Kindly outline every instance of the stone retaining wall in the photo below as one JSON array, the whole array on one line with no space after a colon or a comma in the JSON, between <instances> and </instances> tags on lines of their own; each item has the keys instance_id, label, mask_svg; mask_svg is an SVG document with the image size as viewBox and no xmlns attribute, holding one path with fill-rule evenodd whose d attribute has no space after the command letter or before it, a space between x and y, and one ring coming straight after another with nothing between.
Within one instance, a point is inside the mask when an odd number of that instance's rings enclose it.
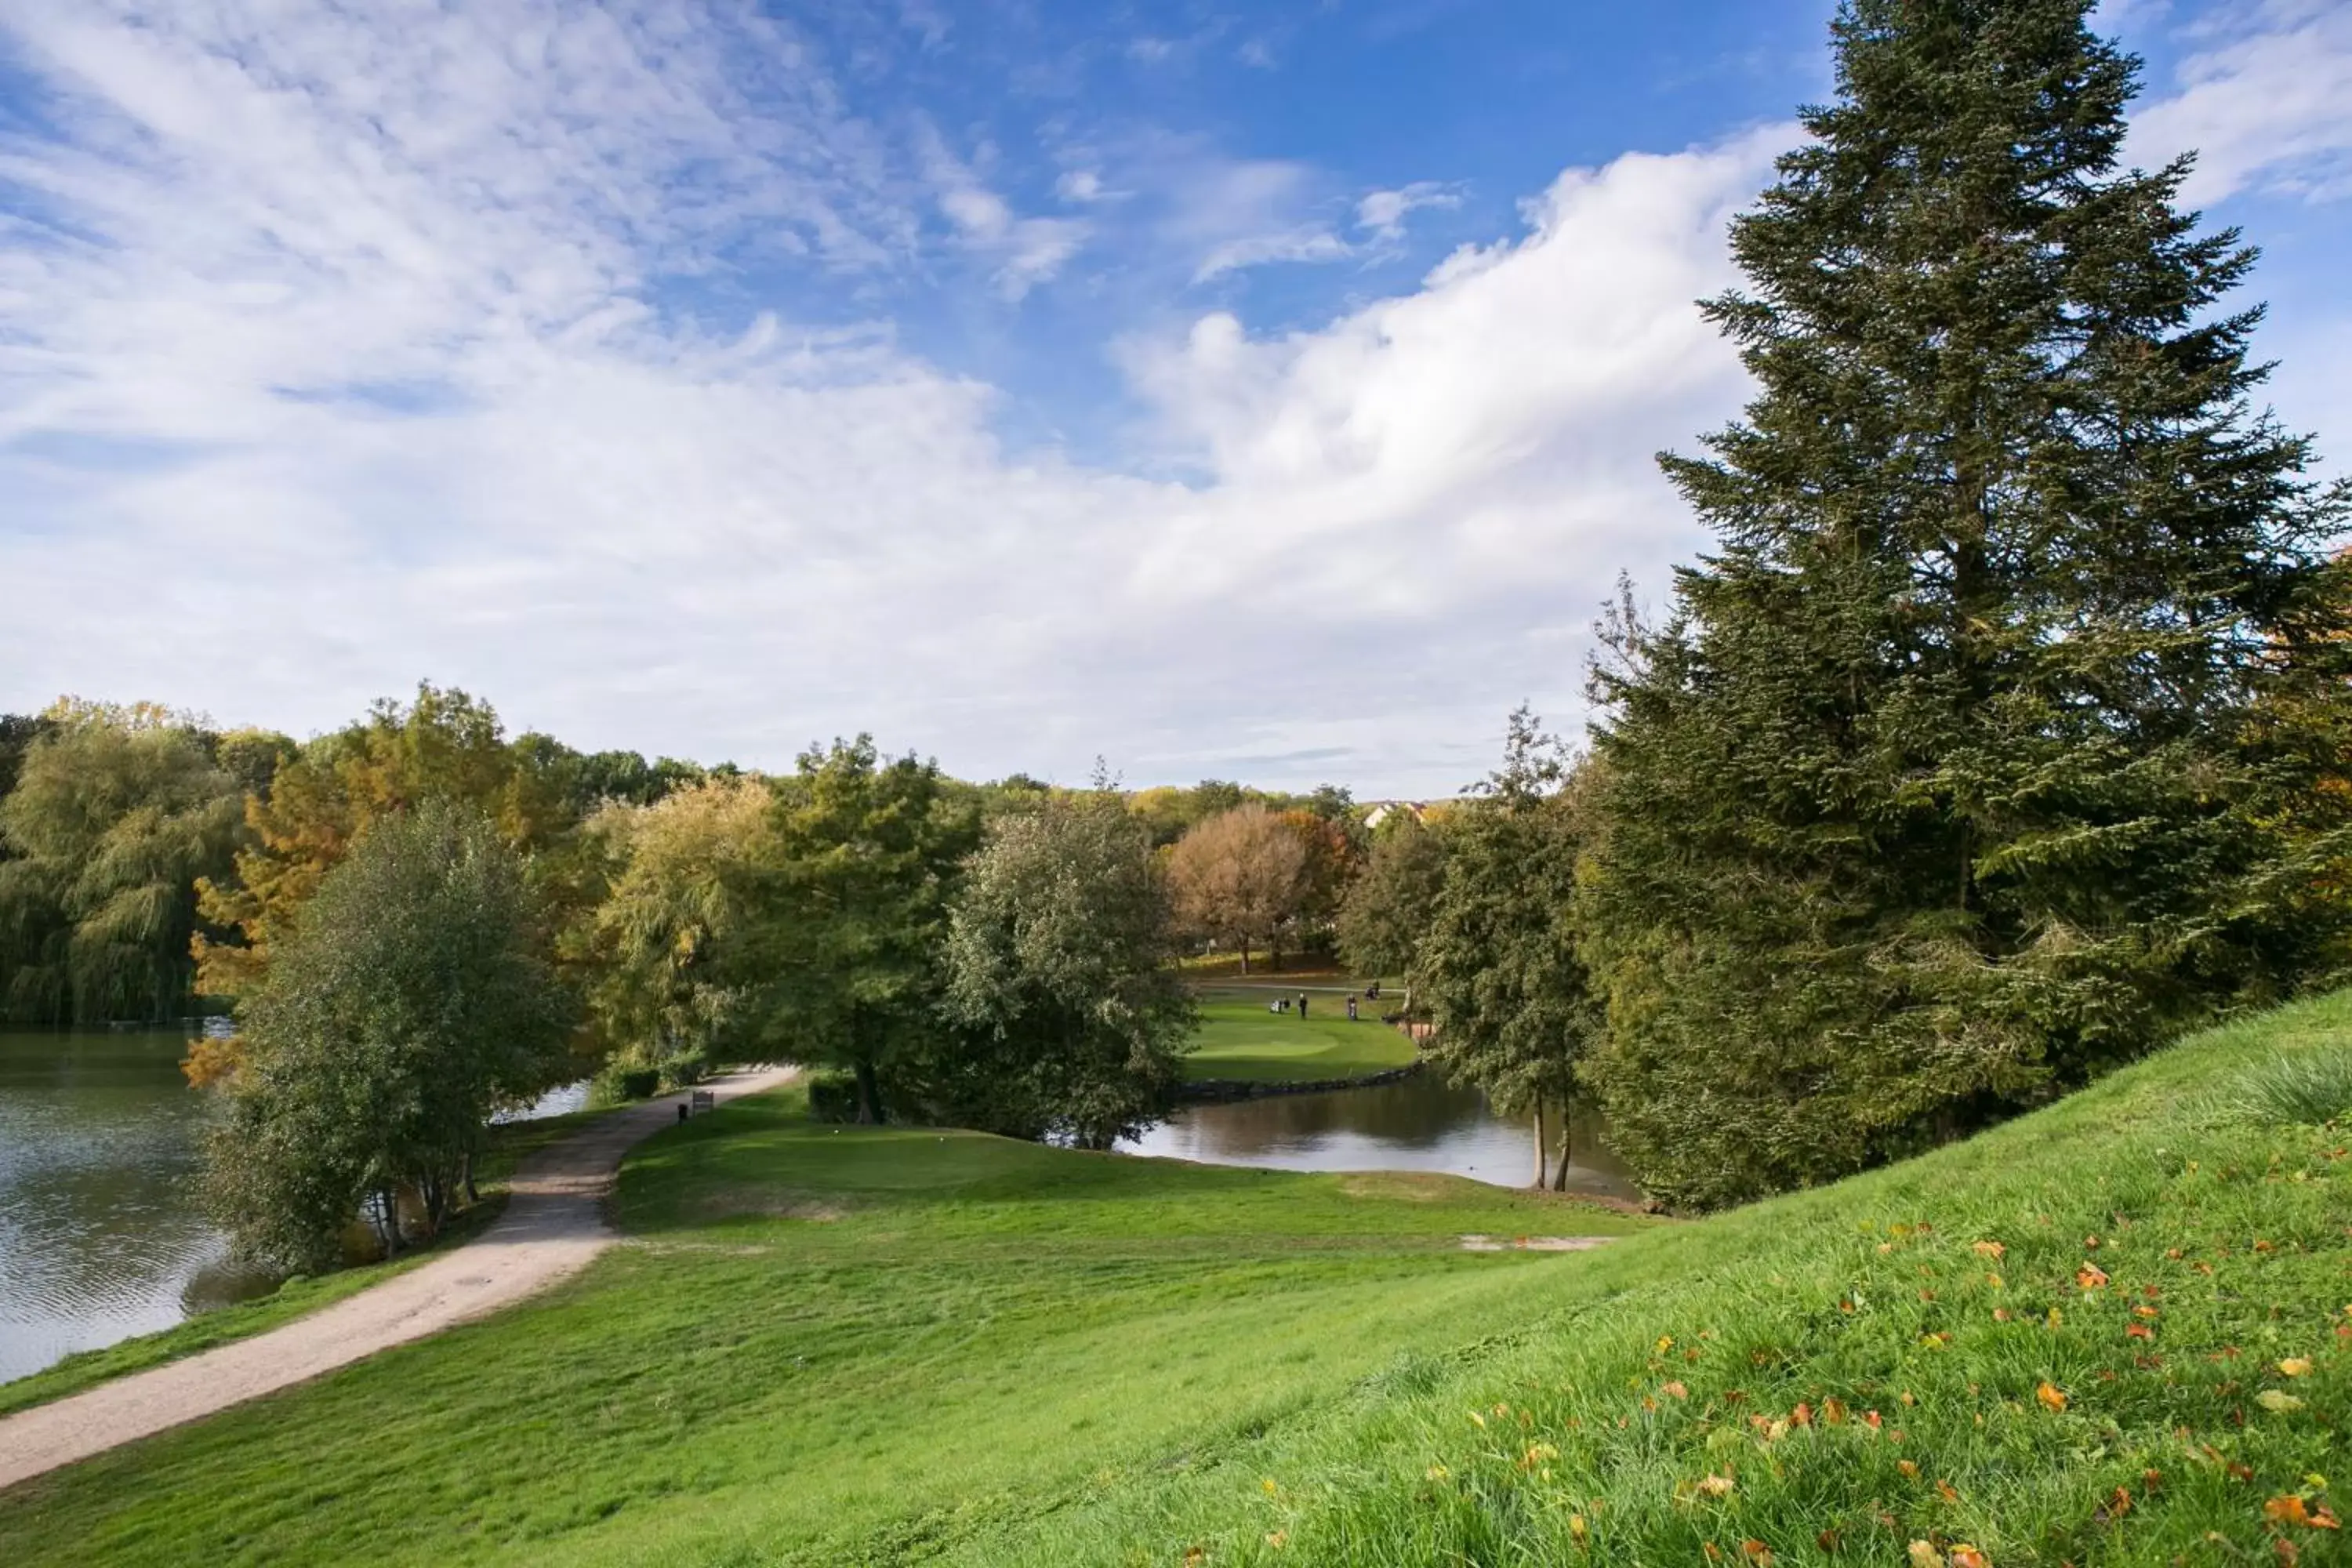
<instances>
[{"instance_id":1,"label":"stone retaining wall","mask_svg":"<svg viewBox=\"0 0 2352 1568\"><path fill-rule=\"evenodd\" d=\"M1281 1095L1322 1092L1377 1086L1400 1081L1421 1072L1423 1064L1418 1061L1402 1067L1364 1076L1318 1080L1235 1080L1204 1079L1186 1083L1179 1093L1183 1101L1221 1103Z\"/></svg>"}]
</instances>

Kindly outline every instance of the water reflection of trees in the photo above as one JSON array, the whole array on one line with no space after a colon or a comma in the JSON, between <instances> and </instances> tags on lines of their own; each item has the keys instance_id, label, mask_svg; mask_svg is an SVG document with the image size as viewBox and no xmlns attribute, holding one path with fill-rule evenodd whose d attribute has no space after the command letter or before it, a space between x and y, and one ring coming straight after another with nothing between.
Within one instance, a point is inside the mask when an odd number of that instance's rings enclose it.
<instances>
[{"instance_id":1,"label":"water reflection of trees","mask_svg":"<svg viewBox=\"0 0 2352 1568\"><path fill-rule=\"evenodd\" d=\"M1496 1117L1477 1089L1451 1088L1433 1076L1424 1075L1395 1083L1340 1091L1280 1096L1195 1107L1182 1114L1167 1141L1154 1140L1156 1151L1221 1163L1267 1163L1313 1170L1319 1153L1334 1160L1333 1168L1360 1168L1367 1152L1392 1150L1411 1167L1471 1171L1489 1181L1532 1159L1531 1129ZM1570 1123L1574 1154L1570 1171L1570 1190L1630 1196L1633 1192L1624 1166L1607 1145L1604 1126L1595 1110L1580 1107Z\"/></svg>"}]
</instances>

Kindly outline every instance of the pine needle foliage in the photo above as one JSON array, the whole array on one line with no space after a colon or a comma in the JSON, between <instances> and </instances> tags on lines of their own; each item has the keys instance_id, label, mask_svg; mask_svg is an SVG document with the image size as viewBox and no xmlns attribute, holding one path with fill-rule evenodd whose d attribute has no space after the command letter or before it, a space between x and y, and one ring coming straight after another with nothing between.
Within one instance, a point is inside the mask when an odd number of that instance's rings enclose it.
<instances>
[{"instance_id":1,"label":"pine needle foliage","mask_svg":"<svg viewBox=\"0 0 2352 1568\"><path fill-rule=\"evenodd\" d=\"M1596 682L1608 829L1588 867L1589 949L1610 1009L1606 1045L1591 1065L1623 1150L1651 1188L1683 1203L1716 1204L1837 1175L2042 1099L2218 1012L2287 994L2344 957L2343 864L2344 801L2316 789L2345 684L2345 580L2322 546L2346 521L2347 495L2309 479L2314 449L2252 401L2268 369L2246 357L2261 310L2228 305L2256 258L2235 230L2206 231L2175 204L2188 159L2148 173L2117 166L2138 62L2088 30L2086 0L1850 0L1834 26L1837 90L1732 239L1746 287L1706 303L1761 388L1743 420L1661 463L1719 542L1679 579L1661 625L1616 616Z\"/></svg>"}]
</instances>

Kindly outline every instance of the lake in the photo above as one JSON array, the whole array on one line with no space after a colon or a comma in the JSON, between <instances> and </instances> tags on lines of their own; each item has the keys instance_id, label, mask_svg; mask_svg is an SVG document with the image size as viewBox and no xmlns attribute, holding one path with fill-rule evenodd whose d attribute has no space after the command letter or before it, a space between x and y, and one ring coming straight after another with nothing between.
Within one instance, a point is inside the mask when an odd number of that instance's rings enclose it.
<instances>
[{"instance_id":1,"label":"lake","mask_svg":"<svg viewBox=\"0 0 2352 1568\"><path fill-rule=\"evenodd\" d=\"M226 1240L203 1213L195 1195L202 1131L214 1109L206 1097L188 1089L177 1067L192 1037L184 1030L28 1032L0 1030L0 1382L26 1375L69 1353L171 1327L196 1311L270 1292L275 1274L231 1264ZM559 1089L519 1116L553 1115L585 1104L585 1082Z\"/></svg>"},{"instance_id":2,"label":"lake","mask_svg":"<svg viewBox=\"0 0 2352 1568\"><path fill-rule=\"evenodd\" d=\"M1393 1083L1364 1088L1192 1106L1139 1139L1118 1145L1127 1152L1214 1163L1316 1171L1399 1170L1449 1173L1507 1186L1528 1186L1533 1176L1532 1119L1496 1117L1479 1090L1450 1088L1435 1074L1424 1071ZM1612 1152L1595 1118L1584 1111L1574 1120L1568 1192L1638 1200L1640 1193Z\"/></svg>"},{"instance_id":3,"label":"lake","mask_svg":"<svg viewBox=\"0 0 2352 1568\"><path fill-rule=\"evenodd\" d=\"M186 1086L177 1068L191 1037L181 1029L61 1033L0 1031L0 1382L26 1374L68 1353L173 1326L195 1310L265 1293L275 1286L271 1276L228 1264L227 1247L194 1201L200 1133L212 1108Z\"/></svg>"}]
</instances>

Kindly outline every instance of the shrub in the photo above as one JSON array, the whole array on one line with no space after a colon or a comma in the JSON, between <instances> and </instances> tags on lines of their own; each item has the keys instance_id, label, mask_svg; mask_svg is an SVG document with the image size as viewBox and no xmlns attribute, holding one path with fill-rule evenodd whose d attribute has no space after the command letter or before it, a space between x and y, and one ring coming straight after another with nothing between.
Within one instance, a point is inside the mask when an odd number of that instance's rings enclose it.
<instances>
[{"instance_id":1,"label":"shrub","mask_svg":"<svg viewBox=\"0 0 2352 1568\"><path fill-rule=\"evenodd\" d=\"M661 1090L661 1073L656 1068L614 1064L597 1074L591 1098L599 1104L614 1104L649 1098Z\"/></svg>"}]
</instances>

